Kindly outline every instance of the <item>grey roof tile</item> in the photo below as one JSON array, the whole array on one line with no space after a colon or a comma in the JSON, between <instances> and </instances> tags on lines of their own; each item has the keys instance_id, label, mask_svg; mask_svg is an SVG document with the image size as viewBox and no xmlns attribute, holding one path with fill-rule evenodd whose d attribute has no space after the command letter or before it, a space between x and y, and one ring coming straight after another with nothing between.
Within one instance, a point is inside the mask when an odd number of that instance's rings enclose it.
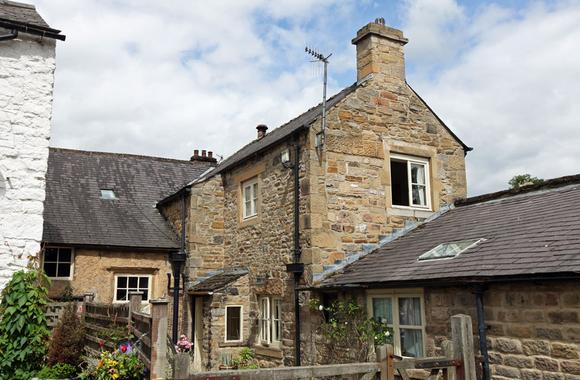
<instances>
[{"instance_id":1,"label":"grey roof tile","mask_svg":"<svg viewBox=\"0 0 580 380\"><path fill-rule=\"evenodd\" d=\"M526 187L518 191L510 190L472 198L458 203L457 207L418 227L407 234L387 244L321 282L320 287L361 286L374 286L378 284L438 281L459 281L466 278L483 279L511 276L569 274L580 277L580 175L551 180L542 185ZM468 239L487 238L487 240L452 259L423 261L416 260L421 254L442 243Z\"/></svg>"},{"instance_id":2,"label":"grey roof tile","mask_svg":"<svg viewBox=\"0 0 580 380\"><path fill-rule=\"evenodd\" d=\"M170 194L201 174L209 167L209 163L196 161L192 162L154 157L50 148L48 164L44 221L43 241L52 244L111 246L158 249L173 249L179 246L174 232L155 206L158 200ZM119 198L115 200L105 200L100 198L100 189L113 189Z\"/></svg>"},{"instance_id":3,"label":"grey roof tile","mask_svg":"<svg viewBox=\"0 0 580 380\"><path fill-rule=\"evenodd\" d=\"M16 2L14 1L0 0L0 19L26 24L49 28L49 26L36 10L34 5Z\"/></svg>"}]
</instances>

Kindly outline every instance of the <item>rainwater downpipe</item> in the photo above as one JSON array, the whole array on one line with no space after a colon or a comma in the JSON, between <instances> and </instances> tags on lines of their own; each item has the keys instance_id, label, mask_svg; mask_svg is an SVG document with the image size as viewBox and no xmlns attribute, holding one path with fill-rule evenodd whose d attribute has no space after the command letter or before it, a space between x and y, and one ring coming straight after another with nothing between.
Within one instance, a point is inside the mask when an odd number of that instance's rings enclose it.
<instances>
[{"instance_id":1,"label":"rainwater downpipe","mask_svg":"<svg viewBox=\"0 0 580 380\"><path fill-rule=\"evenodd\" d=\"M296 137L294 148L294 163L293 165L294 189L294 252L293 263L296 264L300 263L301 254L300 241L300 222L299 218L300 208L300 187L299 180L300 158L300 146L298 137ZM295 325L295 366L301 366L301 322L299 296L299 283L302 273L297 271L294 274L294 303Z\"/></svg>"},{"instance_id":2,"label":"rainwater downpipe","mask_svg":"<svg viewBox=\"0 0 580 380\"><path fill-rule=\"evenodd\" d=\"M487 329L485 321L484 300L483 301L485 290L484 284L476 285L475 291L476 299L476 305L478 324L478 330L480 351L482 356L482 380L490 380L489 357L487 347L487 337L486 335Z\"/></svg>"},{"instance_id":3,"label":"rainwater downpipe","mask_svg":"<svg viewBox=\"0 0 580 380\"><path fill-rule=\"evenodd\" d=\"M179 310L180 283L182 267L186 259L186 235L185 231L186 225L186 200L187 188L181 193L181 236L180 251L172 255L173 271L174 271L173 298L172 334L172 340L173 344L177 344L178 336Z\"/></svg>"}]
</instances>

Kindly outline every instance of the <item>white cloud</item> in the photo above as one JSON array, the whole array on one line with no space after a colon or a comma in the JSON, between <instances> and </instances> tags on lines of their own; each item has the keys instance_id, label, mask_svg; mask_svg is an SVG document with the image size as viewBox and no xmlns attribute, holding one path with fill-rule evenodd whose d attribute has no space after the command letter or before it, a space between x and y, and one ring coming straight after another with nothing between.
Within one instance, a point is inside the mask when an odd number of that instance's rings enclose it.
<instances>
[{"instance_id":1,"label":"white cloud","mask_svg":"<svg viewBox=\"0 0 580 380\"><path fill-rule=\"evenodd\" d=\"M349 7L350 2L307 0L274 3L265 0L194 2L174 0L164 1L104 1L38 0L38 10L52 26L63 30L67 37L66 42L58 44L53 127L51 145L85 149L104 150L187 158L194 149L208 149L222 155L228 155L255 137L255 125L261 122L276 127L319 101L321 91L319 81L313 81L303 47L308 35L305 28L316 29L319 15L330 8L335 9L339 14ZM285 21L282 28L271 21Z\"/></svg>"},{"instance_id":2,"label":"white cloud","mask_svg":"<svg viewBox=\"0 0 580 380\"><path fill-rule=\"evenodd\" d=\"M464 50L457 60L430 80L418 76L417 88L454 131L476 150L468 154L468 181L471 195L504 188L513 175L526 173L545 178L580 173L580 131L578 127L580 112L577 101L580 97L580 52L577 48L580 37L580 4L570 2L550 5L535 4L514 13L496 8L476 15L465 27L464 33L473 37L474 45Z\"/></svg>"}]
</instances>

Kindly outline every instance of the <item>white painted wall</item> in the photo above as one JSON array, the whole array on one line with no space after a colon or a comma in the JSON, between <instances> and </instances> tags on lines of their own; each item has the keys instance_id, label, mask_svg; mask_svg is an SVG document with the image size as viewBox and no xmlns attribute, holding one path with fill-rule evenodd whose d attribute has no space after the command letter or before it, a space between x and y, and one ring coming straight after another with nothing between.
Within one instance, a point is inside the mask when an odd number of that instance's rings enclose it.
<instances>
[{"instance_id":1,"label":"white painted wall","mask_svg":"<svg viewBox=\"0 0 580 380\"><path fill-rule=\"evenodd\" d=\"M0 289L3 288L14 272L27 265L30 257L36 255L40 249L43 226L43 204L45 197L45 179L47 167L53 92L55 61L55 41L51 39L42 39L20 33L17 40L0 41ZM0 34L5 34L5 30L0 28Z\"/></svg>"}]
</instances>

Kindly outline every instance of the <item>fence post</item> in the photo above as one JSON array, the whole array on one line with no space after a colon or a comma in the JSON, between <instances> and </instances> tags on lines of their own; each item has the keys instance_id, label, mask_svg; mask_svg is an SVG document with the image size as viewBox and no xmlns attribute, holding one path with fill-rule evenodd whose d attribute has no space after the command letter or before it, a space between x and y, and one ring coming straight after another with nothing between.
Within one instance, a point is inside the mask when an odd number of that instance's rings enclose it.
<instances>
[{"instance_id":1,"label":"fence post","mask_svg":"<svg viewBox=\"0 0 580 380\"><path fill-rule=\"evenodd\" d=\"M393 364L394 356L394 349L393 345L389 344L387 346L387 353L386 351L387 358L387 362L386 375L387 375L386 379L389 380L394 380L394 362Z\"/></svg>"},{"instance_id":2,"label":"fence post","mask_svg":"<svg viewBox=\"0 0 580 380\"><path fill-rule=\"evenodd\" d=\"M143 296L141 292L129 292L129 307L128 326L130 331L131 331L132 321L132 316L134 312L137 312L141 310L141 306L142 298Z\"/></svg>"},{"instance_id":3,"label":"fence post","mask_svg":"<svg viewBox=\"0 0 580 380\"><path fill-rule=\"evenodd\" d=\"M442 347L444 355L447 359L453 360L456 359L454 355L453 347L453 343L451 341L447 340L443 342ZM456 367L449 367L446 369L447 373L447 380L455 380L456 378Z\"/></svg>"},{"instance_id":4,"label":"fence post","mask_svg":"<svg viewBox=\"0 0 580 380\"><path fill-rule=\"evenodd\" d=\"M161 379L165 379L167 375L167 353L168 349L167 344L168 314L168 300L164 299L160 299L156 300L150 300L151 308L151 373L151 380Z\"/></svg>"},{"instance_id":5,"label":"fence post","mask_svg":"<svg viewBox=\"0 0 580 380\"><path fill-rule=\"evenodd\" d=\"M459 314L451 317L451 323L454 358L462 360L463 364L460 370L464 373L462 377L465 380L476 380L475 356L474 352L472 324L471 317L467 315Z\"/></svg>"},{"instance_id":6,"label":"fence post","mask_svg":"<svg viewBox=\"0 0 580 380\"><path fill-rule=\"evenodd\" d=\"M376 347L376 360L378 364L380 371L380 380L387 380L387 359L388 361L387 352L387 347L386 345L383 345Z\"/></svg>"}]
</instances>

